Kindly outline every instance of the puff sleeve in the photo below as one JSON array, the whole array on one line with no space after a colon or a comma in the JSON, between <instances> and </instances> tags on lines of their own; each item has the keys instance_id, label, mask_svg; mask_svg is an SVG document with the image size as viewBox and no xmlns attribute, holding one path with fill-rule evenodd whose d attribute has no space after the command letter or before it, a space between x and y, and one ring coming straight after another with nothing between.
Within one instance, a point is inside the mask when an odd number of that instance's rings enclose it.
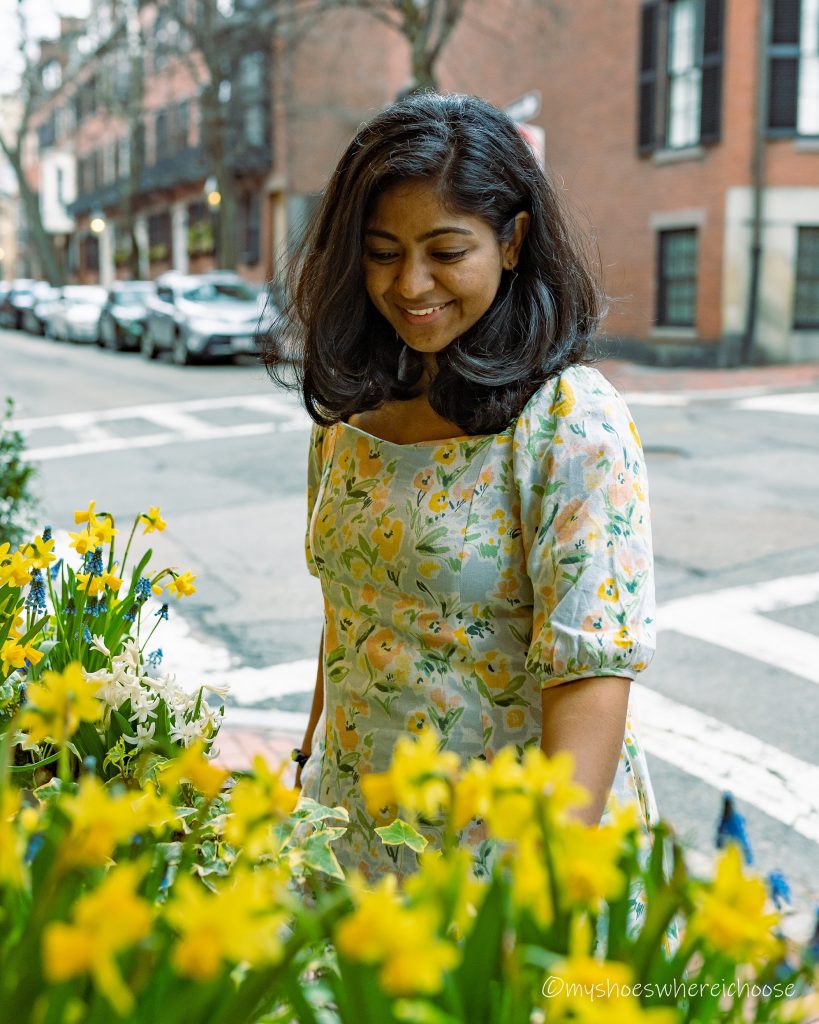
<instances>
[{"instance_id":1,"label":"puff sleeve","mask_svg":"<svg viewBox=\"0 0 819 1024\"><path fill-rule=\"evenodd\" d=\"M318 577L319 573L312 549L311 537L312 531L311 526L321 485L324 465L325 445L329 429L314 423L311 430L307 464L307 517L305 541L305 553L308 571L314 576Z\"/></svg>"},{"instance_id":2,"label":"puff sleeve","mask_svg":"<svg viewBox=\"0 0 819 1024\"><path fill-rule=\"evenodd\" d=\"M540 390L517 423L514 440L515 477L521 503L521 523L528 575L533 589L532 634L526 664L543 688L591 676L633 677L650 663L655 646L653 563L645 464L638 434L624 400L599 372L589 367L573 367Z\"/></svg>"}]
</instances>

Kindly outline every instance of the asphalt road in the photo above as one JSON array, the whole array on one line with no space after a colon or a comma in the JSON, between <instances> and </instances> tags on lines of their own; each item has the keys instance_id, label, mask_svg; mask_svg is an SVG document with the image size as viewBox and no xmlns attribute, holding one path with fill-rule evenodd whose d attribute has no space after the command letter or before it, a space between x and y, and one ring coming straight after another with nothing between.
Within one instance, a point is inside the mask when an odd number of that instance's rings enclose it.
<instances>
[{"instance_id":1,"label":"asphalt road","mask_svg":"<svg viewBox=\"0 0 819 1024\"><path fill-rule=\"evenodd\" d=\"M691 386L692 374L638 372L614 363L604 367L629 400L647 451L657 564L659 652L634 694L660 808L696 852L710 853L723 788L734 792L746 816L759 870L783 869L803 909L819 901L819 488L819 374L791 375L788 388L776 385L776 374L701 376L707 391ZM304 470L309 423L294 397L276 391L256 365L188 367L0 332L0 396L12 394L37 468L42 520L61 530L73 528L72 512L94 500L123 526L150 505L159 505L169 525L165 534L155 536L156 562L191 570L197 577L198 594L177 606L162 645L169 665L194 686L201 677L227 678L234 683L232 722L299 732L309 701L321 620L321 590L303 566Z\"/></svg>"}]
</instances>

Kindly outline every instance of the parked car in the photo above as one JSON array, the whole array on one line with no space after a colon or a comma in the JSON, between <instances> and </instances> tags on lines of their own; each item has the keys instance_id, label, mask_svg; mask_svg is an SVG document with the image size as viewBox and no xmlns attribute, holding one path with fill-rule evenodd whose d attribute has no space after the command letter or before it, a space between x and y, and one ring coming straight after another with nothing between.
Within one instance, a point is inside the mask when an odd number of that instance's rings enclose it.
<instances>
[{"instance_id":1,"label":"parked car","mask_svg":"<svg viewBox=\"0 0 819 1024\"><path fill-rule=\"evenodd\" d=\"M114 351L131 350L138 350L148 316L148 299L156 293L156 285L150 281L121 281L115 283L108 292L107 299L100 316L98 344Z\"/></svg>"},{"instance_id":2,"label":"parked car","mask_svg":"<svg viewBox=\"0 0 819 1024\"><path fill-rule=\"evenodd\" d=\"M71 285L60 288L60 295L46 321L46 335L51 338L77 341L96 342L99 334L99 324L101 311L107 298L106 288L95 285Z\"/></svg>"},{"instance_id":3,"label":"parked car","mask_svg":"<svg viewBox=\"0 0 819 1024\"><path fill-rule=\"evenodd\" d=\"M23 312L32 305L34 300L33 296L35 286L40 283L33 279L16 279L11 282L11 286L3 299L0 309L0 326L21 330Z\"/></svg>"},{"instance_id":4,"label":"parked car","mask_svg":"<svg viewBox=\"0 0 819 1024\"><path fill-rule=\"evenodd\" d=\"M264 309L266 296L258 287L247 283L237 274L226 270L195 276L169 274L157 279L157 295L149 301L148 321L142 341L142 353L148 358L153 358L162 350L169 350L175 363L185 365L195 362L257 351L256 335Z\"/></svg>"},{"instance_id":5,"label":"parked car","mask_svg":"<svg viewBox=\"0 0 819 1024\"><path fill-rule=\"evenodd\" d=\"M22 328L29 333L40 335L44 335L46 322L51 312L59 301L60 295L60 289L52 286L45 282L37 282L33 291L33 301L31 305L23 310L22 321Z\"/></svg>"}]
</instances>

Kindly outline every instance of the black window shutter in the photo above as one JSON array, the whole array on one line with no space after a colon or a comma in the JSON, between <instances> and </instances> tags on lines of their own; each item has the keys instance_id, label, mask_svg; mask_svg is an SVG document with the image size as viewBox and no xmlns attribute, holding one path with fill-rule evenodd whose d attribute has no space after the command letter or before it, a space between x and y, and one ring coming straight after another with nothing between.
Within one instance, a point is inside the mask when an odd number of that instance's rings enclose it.
<instances>
[{"instance_id":1,"label":"black window shutter","mask_svg":"<svg viewBox=\"0 0 819 1024\"><path fill-rule=\"evenodd\" d=\"M768 103L768 127L771 131L786 134L797 132L797 115L801 10L801 0L774 0L771 27Z\"/></svg>"},{"instance_id":2,"label":"black window shutter","mask_svg":"<svg viewBox=\"0 0 819 1024\"><path fill-rule=\"evenodd\" d=\"M724 36L724 0L704 0L702 84L700 130L700 141L705 144L717 142L720 138Z\"/></svg>"},{"instance_id":3,"label":"black window shutter","mask_svg":"<svg viewBox=\"0 0 819 1024\"><path fill-rule=\"evenodd\" d=\"M638 104L638 151L642 153L650 152L657 146L656 129L656 116L659 40L659 3L655 0L642 5L640 14L641 22Z\"/></svg>"},{"instance_id":4,"label":"black window shutter","mask_svg":"<svg viewBox=\"0 0 819 1024\"><path fill-rule=\"evenodd\" d=\"M800 41L801 0L774 0L772 15L772 31L771 42L775 45L798 45Z\"/></svg>"}]
</instances>

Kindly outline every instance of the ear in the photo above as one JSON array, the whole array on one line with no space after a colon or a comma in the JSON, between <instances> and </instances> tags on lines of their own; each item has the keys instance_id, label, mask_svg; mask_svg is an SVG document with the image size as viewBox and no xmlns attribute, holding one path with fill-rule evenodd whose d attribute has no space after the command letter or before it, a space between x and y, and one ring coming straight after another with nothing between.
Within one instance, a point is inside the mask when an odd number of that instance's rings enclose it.
<instances>
[{"instance_id":1,"label":"ear","mask_svg":"<svg viewBox=\"0 0 819 1024\"><path fill-rule=\"evenodd\" d=\"M529 227L530 217L529 212L521 211L515 216L515 225L512 238L502 246L502 264L504 269L514 269L518 263L521 247Z\"/></svg>"}]
</instances>

